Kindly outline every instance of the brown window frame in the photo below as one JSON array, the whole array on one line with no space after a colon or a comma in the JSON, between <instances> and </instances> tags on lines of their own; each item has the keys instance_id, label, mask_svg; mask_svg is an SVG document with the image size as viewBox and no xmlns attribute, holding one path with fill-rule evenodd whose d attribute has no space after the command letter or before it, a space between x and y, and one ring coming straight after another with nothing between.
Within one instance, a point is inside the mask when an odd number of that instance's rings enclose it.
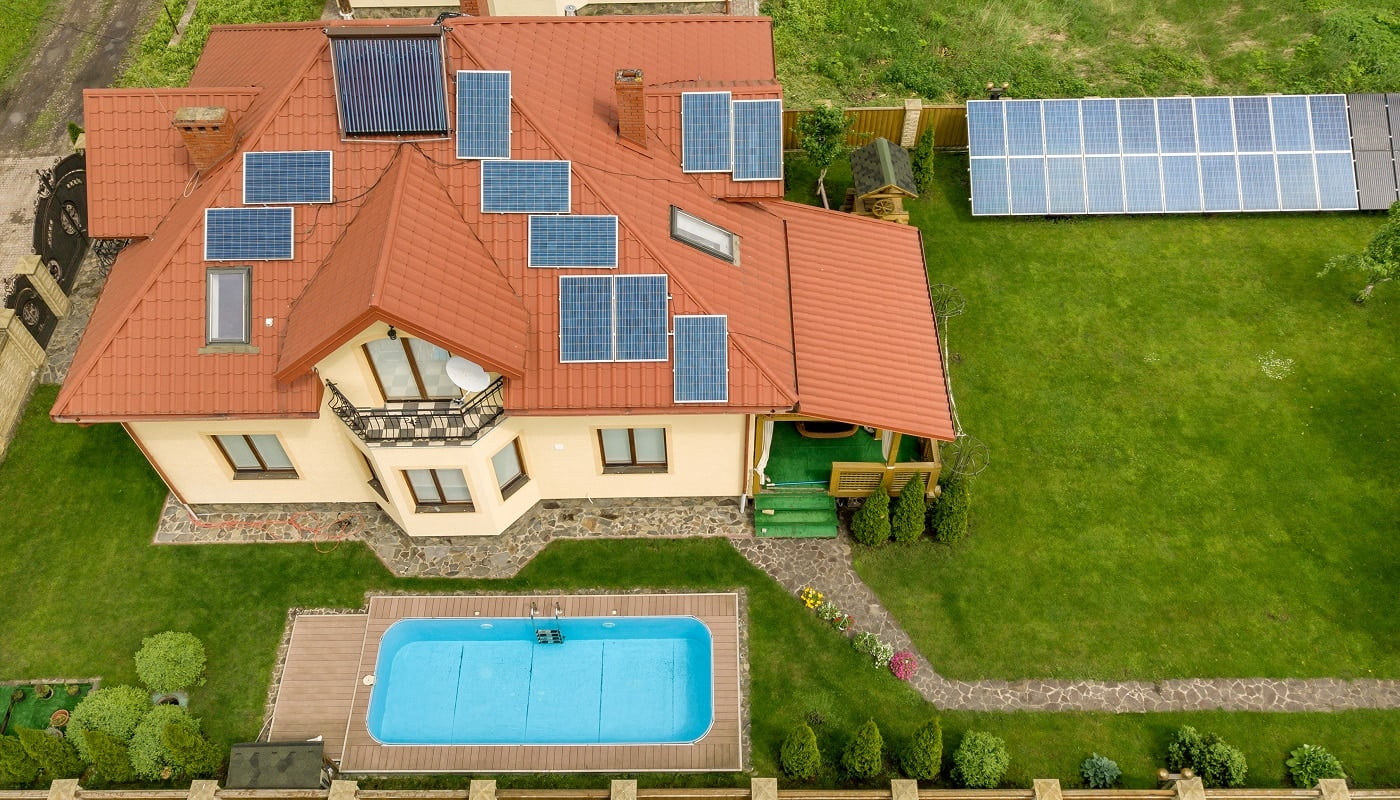
<instances>
[{"instance_id":1,"label":"brown window frame","mask_svg":"<svg viewBox=\"0 0 1400 800\"><path fill-rule=\"evenodd\" d=\"M438 477L438 471L451 469L460 473L465 484L465 473L462 469L449 467L437 468L423 467L418 469L425 470L430 474L439 498L445 498L436 502L424 500L418 497L412 481L407 474L409 470L399 470L415 503L415 511L421 513L466 513L475 511L474 500L458 501L445 499L446 494ZM470 486L468 492L470 496Z\"/></svg>"},{"instance_id":2,"label":"brown window frame","mask_svg":"<svg viewBox=\"0 0 1400 800\"><path fill-rule=\"evenodd\" d=\"M635 432L637 428L630 427L626 428L600 428L596 431L603 474L659 474L669 472L669 444L665 427L644 428L648 430L658 430L662 431L663 460L659 462L638 462L635 440ZM609 462L603 436L604 430L625 430L628 435L630 462Z\"/></svg>"},{"instance_id":3,"label":"brown window frame","mask_svg":"<svg viewBox=\"0 0 1400 800\"><path fill-rule=\"evenodd\" d=\"M297 479L299 475L294 466L286 469L268 468L263 455L258 449L252 438L253 434L213 434L212 438L216 446L232 470L234 479ZM221 441L222 436L241 437L259 464L259 469L240 469ZM276 434L257 434L274 436L289 462L292 460Z\"/></svg>"},{"instance_id":4,"label":"brown window frame","mask_svg":"<svg viewBox=\"0 0 1400 800\"><path fill-rule=\"evenodd\" d=\"M408 342L412 337L401 335L393 339L384 338L385 340L398 343L402 349L413 376L418 393L418 397L408 398L389 398L379 375L373 358L368 348L368 342L361 345L362 351L373 376L381 397L387 402L425 402L454 400L459 399L460 393L433 397L427 394L416 359Z\"/></svg>"},{"instance_id":5,"label":"brown window frame","mask_svg":"<svg viewBox=\"0 0 1400 800\"><path fill-rule=\"evenodd\" d=\"M502 500L508 499L523 486L528 483L530 479L521 448L519 438L515 438L509 446L515 449L517 463L519 467L520 472L505 484L501 484L499 475L494 476L496 477ZM492 457L493 475L496 471L494 461L495 456L503 452L505 448L500 448Z\"/></svg>"}]
</instances>

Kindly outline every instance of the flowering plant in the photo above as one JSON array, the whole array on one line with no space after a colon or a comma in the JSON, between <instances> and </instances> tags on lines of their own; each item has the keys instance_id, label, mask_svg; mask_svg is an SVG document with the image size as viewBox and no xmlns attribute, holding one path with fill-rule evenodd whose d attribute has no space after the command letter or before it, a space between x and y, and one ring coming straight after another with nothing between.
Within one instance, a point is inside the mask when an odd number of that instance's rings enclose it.
<instances>
[{"instance_id":1,"label":"flowering plant","mask_svg":"<svg viewBox=\"0 0 1400 800\"><path fill-rule=\"evenodd\" d=\"M833 603L826 601L817 606L815 610L818 618L824 621L832 622L841 616L841 610Z\"/></svg>"},{"instance_id":2,"label":"flowering plant","mask_svg":"<svg viewBox=\"0 0 1400 800\"><path fill-rule=\"evenodd\" d=\"M800 598L808 609L815 609L822 604L825 595L810 586L803 588L800 594Z\"/></svg>"},{"instance_id":3,"label":"flowering plant","mask_svg":"<svg viewBox=\"0 0 1400 800\"><path fill-rule=\"evenodd\" d=\"M912 652L906 651L899 651L892 656L889 662L889 667L893 675L897 678L904 681L910 680L917 670L917 662Z\"/></svg>"},{"instance_id":4,"label":"flowering plant","mask_svg":"<svg viewBox=\"0 0 1400 800\"><path fill-rule=\"evenodd\" d=\"M849 629L853 624L853 618L848 614L843 614L832 620L833 626L839 631L843 632Z\"/></svg>"},{"instance_id":5,"label":"flowering plant","mask_svg":"<svg viewBox=\"0 0 1400 800\"><path fill-rule=\"evenodd\" d=\"M857 634L853 642L854 647L859 651L871 656L874 666L878 668L888 666L894 654L893 646L883 641L873 633L868 631Z\"/></svg>"}]
</instances>

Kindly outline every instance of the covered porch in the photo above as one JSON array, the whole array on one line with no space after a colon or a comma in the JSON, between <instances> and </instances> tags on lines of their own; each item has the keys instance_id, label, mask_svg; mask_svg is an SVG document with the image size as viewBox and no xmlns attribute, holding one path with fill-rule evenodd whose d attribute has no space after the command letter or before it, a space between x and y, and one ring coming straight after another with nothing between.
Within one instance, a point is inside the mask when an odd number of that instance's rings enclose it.
<instances>
[{"instance_id":1,"label":"covered porch","mask_svg":"<svg viewBox=\"0 0 1400 800\"><path fill-rule=\"evenodd\" d=\"M766 493L800 491L825 493L833 497L867 497L879 488L894 495L915 475L923 475L929 496L934 496L941 467L936 443L917 436L793 414L759 415L755 429L754 458L750 478L750 489L753 497Z\"/></svg>"}]
</instances>

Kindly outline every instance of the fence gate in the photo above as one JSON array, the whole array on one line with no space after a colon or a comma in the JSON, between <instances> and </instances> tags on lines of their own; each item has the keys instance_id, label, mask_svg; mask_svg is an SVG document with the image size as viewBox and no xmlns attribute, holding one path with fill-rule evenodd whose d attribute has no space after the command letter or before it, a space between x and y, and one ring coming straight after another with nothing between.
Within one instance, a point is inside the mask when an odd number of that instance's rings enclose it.
<instances>
[{"instance_id":1,"label":"fence gate","mask_svg":"<svg viewBox=\"0 0 1400 800\"><path fill-rule=\"evenodd\" d=\"M76 152L58 161L52 168L39 171L40 185L36 203L33 248L65 295L71 294L77 273L89 247L85 177L85 153Z\"/></svg>"}]
</instances>

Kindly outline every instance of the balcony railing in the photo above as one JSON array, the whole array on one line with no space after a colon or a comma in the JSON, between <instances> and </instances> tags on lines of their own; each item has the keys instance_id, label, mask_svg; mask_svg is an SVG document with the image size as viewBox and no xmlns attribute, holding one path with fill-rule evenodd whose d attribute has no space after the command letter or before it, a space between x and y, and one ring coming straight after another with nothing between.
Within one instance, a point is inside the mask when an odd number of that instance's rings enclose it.
<instances>
[{"instance_id":1,"label":"balcony railing","mask_svg":"<svg viewBox=\"0 0 1400 800\"><path fill-rule=\"evenodd\" d=\"M503 400L503 378L498 378L485 389L463 405L457 401L410 403L397 408L367 408L354 406L332 381L325 381L330 393L330 408L355 435L370 445L390 445L428 442L443 443L472 443L493 428L505 415Z\"/></svg>"}]
</instances>

